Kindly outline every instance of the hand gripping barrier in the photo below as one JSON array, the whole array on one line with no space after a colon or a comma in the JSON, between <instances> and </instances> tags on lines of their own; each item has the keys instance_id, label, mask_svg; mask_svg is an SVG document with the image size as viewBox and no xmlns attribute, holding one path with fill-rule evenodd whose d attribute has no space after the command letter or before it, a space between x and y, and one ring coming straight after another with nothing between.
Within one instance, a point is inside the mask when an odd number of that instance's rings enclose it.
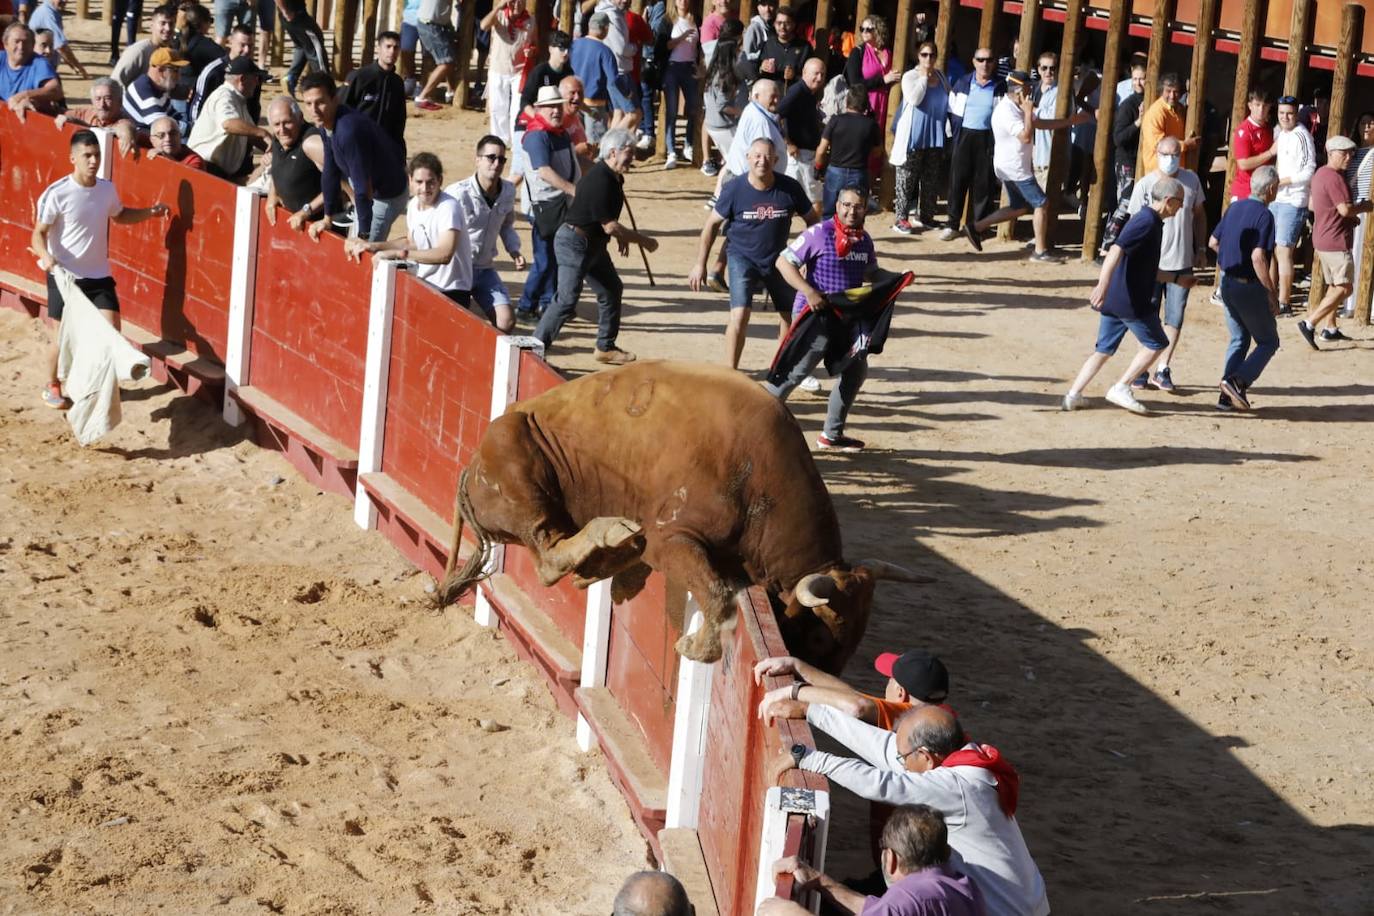
<instances>
[{"instance_id":1,"label":"hand gripping barrier","mask_svg":"<svg viewBox=\"0 0 1374 916\"><path fill-rule=\"evenodd\" d=\"M168 161L118 158L105 136L106 164L126 205L170 204L172 220L111 228L111 258L128 335L160 364L162 377L219 404L230 424L251 423L258 442L281 451L312 483L353 499L356 523L377 529L418 568L438 575L447 560L455 486L489 422L513 403L563 383L533 339L503 336L391 261L350 262L334 236L315 243L280 220L270 225L262 196ZM757 588L741 594L720 662L708 667L678 658L673 644L701 618L692 597L656 573L634 600L614 605L607 581L580 592L567 583L542 588L526 550L512 546L496 550L474 601L477 621L503 630L518 654L542 672L557 703L577 723L568 733L585 751L598 747L658 861L685 881L698 913L752 914L759 899L794 890L770 874L774 858L799 853L822 866L829 809L825 779L792 771L781 788L767 784L767 764L793 743L813 743L804 721L763 724L755 713L764 691L779 684L754 685L751 669L760 658L786 653L767 599ZM69 171L68 135L39 115L22 125L7 111L0 111L0 171L9 193L0 202L0 237L10 255L0 268L0 301L39 315L47 293L28 247L38 193Z\"/></svg>"}]
</instances>

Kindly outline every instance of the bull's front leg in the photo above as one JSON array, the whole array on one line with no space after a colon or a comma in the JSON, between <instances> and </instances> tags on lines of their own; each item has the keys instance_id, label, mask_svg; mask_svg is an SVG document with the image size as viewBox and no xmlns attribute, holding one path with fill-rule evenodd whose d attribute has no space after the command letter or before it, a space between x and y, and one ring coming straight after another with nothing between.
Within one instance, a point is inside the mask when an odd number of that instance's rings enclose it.
<instances>
[{"instance_id":1,"label":"bull's front leg","mask_svg":"<svg viewBox=\"0 0 1374 916\"><path fill-rule=\"evenodd\" d=\"M721 627L733 618L736 587L731 584L713 567L703 546L690 534L677 534L664 538L650 559L656 569L683 585L691 592L702 612L702 625L695 633L683 635L674 646L680 655L691 660L708 664L718 661L722 655Z\"/></svg>"}]
</instances>

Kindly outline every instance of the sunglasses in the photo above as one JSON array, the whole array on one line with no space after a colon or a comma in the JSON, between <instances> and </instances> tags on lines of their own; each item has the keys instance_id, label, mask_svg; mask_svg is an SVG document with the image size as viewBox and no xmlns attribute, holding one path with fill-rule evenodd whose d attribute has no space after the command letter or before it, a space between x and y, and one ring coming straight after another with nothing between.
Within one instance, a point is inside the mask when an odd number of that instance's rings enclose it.
<instances>
[{"instance_id":1,"label":"sunglasses","mask_svg":"<svg viewBox=\"0 0 1374 916\"><path fill-rule=\"evenodd\" d=\"M1282 96L1277 101L1279 105L1297 106L1299 102L1298 98L1291 96Z\"/></svg>"},{"instance_id":2,"label":"sunglasses","mask_svg":"<svg viewBox=\"0 0 1374 916\"><path fill-rule=\"evenodd\" d=\"M859 29L861 33L871 33L875 31L873 27L869 26L863 26Z\"/></svg>"},{"instance_id":3,"label":"sunglasses","mask_svg":"<svg viewBox=\"0 0 1374 916\"><path fill-rule=\"evenodd\" d=\"M1058 67L1045 65L1040 65L1037 69L1041 72L1055 72Z\"/></svg>"},{"instance_id":4,"label":"sunglasses","mask_svg":"<svg viewBox=\"0 0 1374 916\"><path fill-rule=\"evenodd\" d=\"M489 162L500 164L504 164L508 161L506 155L492 154L481 154L479 158L485 159Z\"/></svg>"},{"instance_id":5,"label":"sunglasses","mask_svg":"<svg viewBox=\"0 0 1374 916\"><path fill-rule=\"evenodd\" d=\"M934 54L930 52L920 52L919 57L924 58L930 58L934 57Z\"/></svg>"},{"instance_id":6,"label":"sunglasses","mask_svg":"<svg viewBox=\"0 0 1374 916\"><path fill-rule=\"evenodd\" d=\"M974 60L975 63L987 63L992 59L989 57L975 57Z\"/></svg>"}]
</instances>

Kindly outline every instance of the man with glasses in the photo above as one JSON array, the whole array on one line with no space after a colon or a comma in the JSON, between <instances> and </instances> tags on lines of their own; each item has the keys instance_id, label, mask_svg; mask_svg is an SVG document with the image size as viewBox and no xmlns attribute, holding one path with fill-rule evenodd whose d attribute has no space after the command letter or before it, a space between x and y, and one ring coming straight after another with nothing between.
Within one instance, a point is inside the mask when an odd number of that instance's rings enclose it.
<instances>
[{"instance_id":1,"label":"man with glasses","mask_svg":"<svg viewBox=\"0 0 1374 916\"><path fill-rule=\"evenodd\" d=\"M1058 64L1057 54L1045 50L1039 58L1033 78L1038 76L1038 97L1035 103L1035 116L1038 121L1049 121L1054 119L1059 87L1057 82ZM1036 181L1042 189L1047 187L1054 133L1052 130L1036 129L1034 136L1033 162Z\"/></svg>"},{"instance_id":2,"label":"man with glasses","mask_svg":"<svg viewBox=\"0 0 1374 916\"><path fill-rule=\"evenodd\" d=\"M940 237L944 242L957 238L965 221L966 210L971 208L971 220L978 220L991 214L996 207L996 181L993 171L993 140L991 120L996 103L1007 93L1007 83L995 77L992 53L989 48L979 48L974 55L974 71L959 78L951 85L949 111L953 135L948 202L949 224Z\"/></svg>"},{"instance_id":3,"label":"man with glasses","mask_svg":"<svg viewBox=\"0 0 1374 916\"><path fill-rule=\"evenodd\" d=\"M472 301L483 313L491 316L499 332L508 333L514 328L514 316L508 291L494 266L498 236L519 271L526 266L515 224L515 186L501 175L507 161L507 147L501 138L489 134L479 140L476 151L475 170L473 175L446 188L446 193L457 200L460 212L466 224L468 240L472 250Z\"/></svg>"},{"instance_id":4,"label":"man with glasses","mask_svg":"<svg viewBox=\"0 0 1374 916\"><path fill-rule=\"evenodd\" d=\"M130 118L139 128L141 133L146 133L154 121L163 116L175 116L172 103L172 91L178 87L181 69L190 65L188 60L177 58L170 48L158 48L151 55L148 72L140 76L128 85L124 98L124 107Z\"/></svg>"},{"instance_id":5,"label":"man with glasses","mask_svg":"<svg viewBox=\"0 0 1374 916\"><path fill-rule=\"evenodd\" d=\"M155 121L149 131L149 139L151 146L148 154L149 158L162 157L199 170L205 170L204 160L188 146L184 144L180 127L176 120L169 116L162 116Z\"/></svg>"},{"instance_id":6,"label":"man with glasses","mask_svg":"<svg viewBox=\"0 0 1374 916\"><path fill-rule=\"evenodd\" d=\"M1275 164L1279 178L1277 195L1269 207L1275 219L1276 245L1273 272L1277 282L1279 315L1292 315L1291 296L1294 277L1294 253L1306 222L1310 185L1318 165L1315 144L1311 134L1298 118L1299 100L1292 96L1283 96L1278 101L1278 131L1275 137Z\"/></svg>"},{"instance_id":7,"label":"man with glasses","mask_svg":"<svg viewBox=\"0 0 1374 916\"><path fill-rule=\"evenodd\" d=\"M1179 212L1186 200L1183 185L1176 179L1167 177L1159 179L1150 190L1151 205L1140 210L1126 225L1104 261L1099 281L1089 297L1092 308L1101 313L1095 351L1085 362L1061 405L1065 412L1086 408L1085 388L1117 350L1129 330L1142 345L1125 372L1106 394L1107 401L1139 415L1150 411L1133 396L1130 381L1147 372L1170 343L1159 319L1159 301L1155 294L1159 283L1180 283L1180 271L1166 272L1159 269L1165 221Z\"/></svg>"},{"instance_id":8,"label":"man with glasses","mask_svg":"<svg viewBox=\"0 0 1374 916\"><path fill-rule=\"evenodd\" d=\"M941 813L948 827L948 844L960 857L962 870L977 884L988 916L1044 916L1050 912L1044 881L1028 850L1015 817L1019 796L1019 774L994 746L969 742L954 715L936 706L922 706L901 716L894 732L872 726L825 705L812 704L807 711L807 724L827 734L857 755L858 759L825 753L798 743L776 760L772 776L793 768L819 773L864 799L898 805L925 805Z\"/></svg>"}]
</instances>

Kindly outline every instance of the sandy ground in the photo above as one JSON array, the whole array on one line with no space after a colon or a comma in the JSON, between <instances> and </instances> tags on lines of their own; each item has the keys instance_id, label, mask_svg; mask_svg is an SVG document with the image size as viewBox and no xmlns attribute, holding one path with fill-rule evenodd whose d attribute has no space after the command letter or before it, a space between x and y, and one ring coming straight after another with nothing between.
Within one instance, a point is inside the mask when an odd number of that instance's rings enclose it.
<instances>
[{"instance_id":1,"label":"sandy ground","mask_svg":"<svg viewBox=\"0 0 1374 916\"><path fill-rule=\"evenodd\" d=\"M850 557L882 556L938 578L936 586L886 586L851 676L874 689L873 655L920 644L939 652L953 673L953 702L973 735L1000 746L1024 773L1020 821L1059 913L1367 913L1374 909L1374 791L1370 787L1374 638L1367 620L1372 332L1331 352L1311 353L1286 321L1282 349L1255 393L1255 416L1219 415L1212 405L1226 335L1217 309L1195 294L1174 370L1181 394L1144 396L1159 414L1142 419L1103 404L1104 374L1089 412L1060 414L1056 402L1094 341L1095 317L1084 305L1092 268L1029 266L1018 249L996 242L980 257L962 244L896 237L874 216L881 258L919 273L852 417L850 432L871 444L861 456L816 456L837 503ZM422 584L379 537L352 528L346 505L300 484L282 461L240 440L199 404L151 383L130 393L127 422L101 449L78 450L57 415L37 404L40 329L8 312L0 316L0 359L10 383L0 397L0 512L2 742L8 769L0 859L0 912L271 910L286 912L604 913L621 875L642 863L645 849L597 757L576 754L571 727L506 645L462 616L425 611ZM622 345L642 356L721 359L724 302L684 288L710 182L692 170L657 174L651 162L629 178L630 198L641 226L661 240L651 289L637 258L620 261L628 292ZM447 112L414 118L411 147L440 149L454 180L468 173L480 116ZM831 866L841 876L866 873L866 807L839 792ZM573 323L551 357L561 368L590 371L591 326ZM769 361L775 329L760 311L743 362L755 373ZM809 435L818 432L824 403L799 396L792 406ZM490 734L479 719L510 726Z\"/></svg>"}]
</instances>

